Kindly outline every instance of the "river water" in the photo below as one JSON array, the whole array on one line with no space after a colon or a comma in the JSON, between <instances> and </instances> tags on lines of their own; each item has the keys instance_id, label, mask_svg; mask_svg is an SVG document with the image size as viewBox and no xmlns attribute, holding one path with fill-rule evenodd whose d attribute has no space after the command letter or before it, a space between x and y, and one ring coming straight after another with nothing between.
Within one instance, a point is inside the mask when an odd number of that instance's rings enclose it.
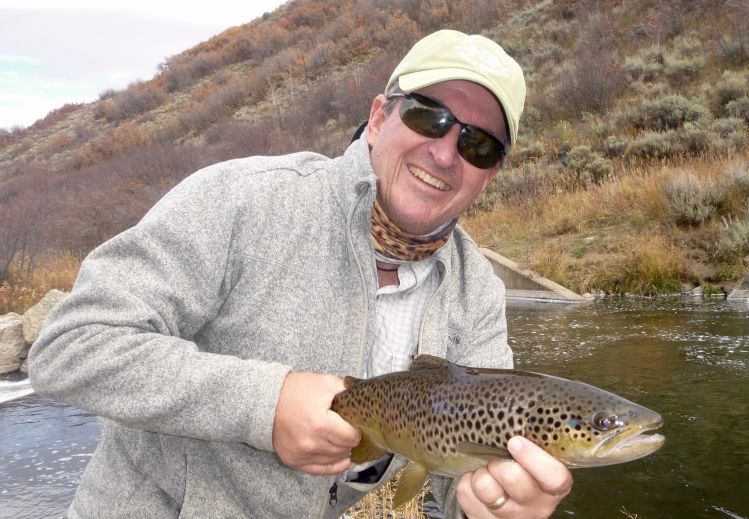
<instances>
[{"instance_id":1,"label":"river water","mask_svg":"<svg viewBox=\"0 0 749 519\"><path fill-rule=\"evenodd\" d=\"M626 464L574 471L574 491L560 506L553 517L641 519L700 518L749 519L749 306L716 301L673 299L611 299L578 305L509 303L508 324L517 367L582 380L618 394L660 412L664 418L665 447L649 457ZM96 418L69 406L33 394L0 404L0 519L23 519L58 518L64 514L83 469L95 447L101 429Z\"/></svg>"}]
</instances>

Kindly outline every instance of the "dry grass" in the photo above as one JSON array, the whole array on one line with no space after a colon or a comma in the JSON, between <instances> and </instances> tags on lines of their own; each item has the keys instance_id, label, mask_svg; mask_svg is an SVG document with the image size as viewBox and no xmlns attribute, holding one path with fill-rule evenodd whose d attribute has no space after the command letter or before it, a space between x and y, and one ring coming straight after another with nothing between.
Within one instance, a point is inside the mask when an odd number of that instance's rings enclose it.
<instances>
[{"instance_id":1,"label":"dry grass","mask_svg":"<svg viewBox=\"0 0 749 519\"><path fill-rule=\"evenodd\" d=\"M424 499L429 489L429 481L427 480L419 494L404 506L394 511L392 508L392 502L397 486L398 476L381 488L368 494L355 506L347 510L346 514L352 519L425 519L428 517L422 512Z\"/></svg>"},{"instance_id":2,"label":"dry grass","mask_svg":"<svg viewBox=\"0 0 749 519\"><path fill-rule=\"evenodd\" d=\"M367 495L355 506L346 511L346 515L352 519L428 519L422 511L424 499L428 491L429 485L428 480L419 494L402 508L393 512L391 505L396 487L397 478L380 489ZM643 519L639 515L629 512L624 506L618 511L629 519Z\"/></svg>"},{"instance_id":3,"label":"dry grass","mask_svg":"<svg viewBox=\"0 0 749 519\"><path fill-rule=\"evenodd\" d=\"M607 269L601 279L593 282L591 288L598 288L610 293L629 293L651 295L677 293L680 288L680 283L686 276L685 258L683 252L661 235L642 234L629 239L625 239L622 244L622 252L619 260L612 262L612 270Z\"/></svg>"},{"instance_id":4,"label":"dry grass","mask_svg":"<svg viewBox=\"0 0 749 519\"><path fill-rule=\"evenodd\" d=\"M731 229L743 230L749 204L749 178L745 158L708 162L693 158L678 162L658 165L618 166L611 180L582 190L558 192L537 197L533 201L498 197L491 211L468 215L461 223L480 245L490 248L575 291L603 290L608 293L656 294L678 292L682 282L697 286L707 282L719 285L732 285L746 269L744 245L733 255L720 252L737 247L729 243L728 221ZM722 186L719 197L708 199L710 216L698 225L684 223L668 194L668 189L688 176L698 186Z\"/></svg>"},{"instance_id":5,"label":"dry grass","mask_svg":"<svg viewBox=\"0 0 749 519\"><path fill-rule=\"evenodd\" d=\"M11 266L9 279L0 286L0 315L11 312L22 313L42 299L45 294L53 289L70 291L79 270L81 259L68 253L63 253L52 255L44 255L36 258L35 265L30 270L21 265L15 264Z\"/></svg>"},{"instance_id":6,"label":"dry grass","mask_svg":"<svg viewBox=\"0 0 749 519\"><path fill-rule=\"evenodd\" d=\"M570 282L566 274L566 265L570 259L559 244L552 244L547 248L537 251L531 261L531 270L546 278L564 286L569 286Z\"/></svg>"}]
</instances>

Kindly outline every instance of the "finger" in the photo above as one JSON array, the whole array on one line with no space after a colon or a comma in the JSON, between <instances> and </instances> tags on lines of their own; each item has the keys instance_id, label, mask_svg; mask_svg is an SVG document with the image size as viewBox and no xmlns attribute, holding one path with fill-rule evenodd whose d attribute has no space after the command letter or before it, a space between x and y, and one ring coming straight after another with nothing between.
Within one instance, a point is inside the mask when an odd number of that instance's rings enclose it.
<instances>
[{"instance_id":1,"label":"finger","mask_svg":"<svg viewBox=\"0 0 749 519\"><path fill-rule=\"evenodd\" d=\"M456 497L463 511L467 517L471 518L480 517L483 513L484 517L488 511L484 505L474 493L472 485L472 474L469 473L462 476L458 483L456 490Z\"/></svg>"},{"instance_id":2,"label":"finger","mask_svg":"<svg viewBox=\"0 0 749 519\"><path fill-rule=\"evenodd\" d=\"M487 469L489 473L495 480L505 494L507 498L521 504L526 504L532 502L540 497L545 495L529 472L519 463L497 460L493 460L488 464Z\"/></svg>"},{"instance_id":3,"label":"finger","mask_svg":"<svg viewBox=\"0 0 749 519\"><path fill-rule=\"evenodd\" d=\"M504 491L500 486L497 480L489 471L487 467L481 467L471 474L471 487L474 494L479 501L485 505L491 505L495 503L501 498L506 497Z\"/></svg>"},{"instance_id":4,"label":"finger","mask_svg":"<svg viewBox=\"0 0 749 519\"><path fill-rule=\"evenodd\" d=\"M492 510L488 507L496 503L499 498L487 503L475 494L473 485L475 476L469 473L463 476L458 483L456 491L458 501L466 517L473 519L491 519L502 516L511 517L524 517L518 514L519 509L509 500L501 504L500 508ZM499 509L502 509L501 516Z\"/></svg>"},{"instance_id":5,"label":"finger","mask_svg":"<svg viewBox=\"0 0 749 519\"><path fill-rule=\"evenodd\" d=\"M361 432L343 419L340 415L333 411L329 410L327 414L330 427L330 431L328 435L328 440L333 446L344 448L349 450L354 447L360 442L361 436Z\"/></svg>"},{"instance_id":6,"label":"finger","mask_svg":"<svg viewBox=\"0 0 749 519\"><path fill-rule=\"evenodd\" d=\"M530 441L517 435L508 441L508 450L513 457L527 472L533 478L540 489L546 493L557 497L566 496L570 491L572 484L572 476L564 464Z\"/></svg>"},{"instance_id":7,"label":"finger","mask_svg":"<svg viewBox=\"0 0 749 519\"><path fill-rule=\"evenodd\" d=\"M349 458L341 460L334 463L324 464L317 464L313 463L300 466L297 469L312 475L329 475L340 474L352 466Z\"/></svg>"}]
</instances>

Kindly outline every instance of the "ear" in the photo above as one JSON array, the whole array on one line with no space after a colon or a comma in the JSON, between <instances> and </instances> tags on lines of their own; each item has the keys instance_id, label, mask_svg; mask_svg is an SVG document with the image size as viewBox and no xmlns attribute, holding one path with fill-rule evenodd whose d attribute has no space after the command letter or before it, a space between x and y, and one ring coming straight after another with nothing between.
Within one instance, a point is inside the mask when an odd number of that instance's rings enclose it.
<instances>
[{"instance_id":1,"label":"ear","mask_svg":"<svg viewBox=\"0 0 749 519\"><path fill-rule=\"evenodd\" d=\"M387 100L384 94L379 94L374 100L370 110L369 121L366 130L366 135L367 141L370 147L373 146L381 130L382 125L389 115L384 111L383 106Z\"/></svg>"}]
</instances>

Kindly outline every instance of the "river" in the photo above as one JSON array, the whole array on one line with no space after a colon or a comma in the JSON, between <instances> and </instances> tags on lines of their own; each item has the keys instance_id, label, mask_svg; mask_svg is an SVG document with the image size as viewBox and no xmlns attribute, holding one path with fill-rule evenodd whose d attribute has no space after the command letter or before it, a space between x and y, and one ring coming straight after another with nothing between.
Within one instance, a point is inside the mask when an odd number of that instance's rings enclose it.
<instances>
[{"instance_id":1,"label":"river","mask_svg":"<svg viewBox=\"0 0 749 519\"><path fill-rule=\"evenodd\" d=\"M509 303L508 324L517 367L582 380L613 392L660 412L664 418L665 447L647 458L616 466L576 470L573 493L559 506L554 518L575 517L585 519L614 518L623 519L718 518L749 519L749 306L689 299L608 299L580 305ZM0 404L0 519L61 518L73 494L80 474L95 447L100 429L97 419L79 410L33 394Z\"/></svg>"}]
</instances>

